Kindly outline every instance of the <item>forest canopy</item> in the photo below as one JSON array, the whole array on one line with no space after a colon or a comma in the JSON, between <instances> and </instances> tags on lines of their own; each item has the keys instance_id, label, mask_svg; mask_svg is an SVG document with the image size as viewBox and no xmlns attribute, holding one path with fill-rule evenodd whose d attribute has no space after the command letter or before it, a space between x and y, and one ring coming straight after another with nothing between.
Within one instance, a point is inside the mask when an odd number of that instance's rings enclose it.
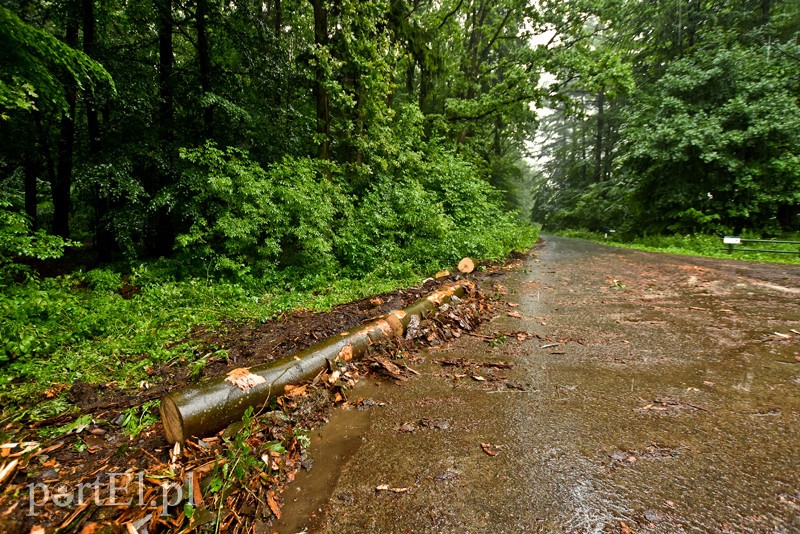
<instances>
[{"instance_id":1,"label":"forest canopy","mask_svg":"<svg viewBox=\"0 0 800 534\"><path fill-rule=\"evenodd\" d=\"M776 0L711 2L682 0L677 2L599 2L593 16L585 19L584 34L593 47L602 71L588 74L569 62L553 63L561 99L550 99L550 113L543 119L538 140L541 166L534 180L535 197L534 218L553 228L586 228L601 232L612 228L628 235L675 233L739 234L744 231L769 237L800 229L800 2ZM609 72L622 74L617 78L607 76Z\"/></svg>"},{"instance_id":2,"label":"forest canopy","mask_svg":"<svg viewBox=\"0 0 800 534\"><path fill-rule=\"evenodd\" d=\"M2 8L0 82L0 178L3 182L2 207L9 222L0 231L10 235L26 224L33 243L52 235L81 244L102 262L163 257L175 258L178 276L260 277L285 268L362 274L396 262L420 271L470 255L480 258L498 257L530 241L529 207L517 201L525 178L524 143L534 129L535 117L529 103L540 98L541 58L529 44L529 35L541 13L522 2L307 1L221 2L210 0L60 0L56 2L5 2ZM31 251L9 242L5 254L29 256Z\"/></svg>"}]
</instances>

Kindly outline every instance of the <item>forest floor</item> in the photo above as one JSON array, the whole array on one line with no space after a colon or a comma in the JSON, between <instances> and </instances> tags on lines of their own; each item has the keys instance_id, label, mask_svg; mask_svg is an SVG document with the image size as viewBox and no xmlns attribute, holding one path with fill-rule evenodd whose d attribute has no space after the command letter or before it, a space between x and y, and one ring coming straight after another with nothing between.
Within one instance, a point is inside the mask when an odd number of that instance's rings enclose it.
<instances>
[{"instance_id":1,"label":"forest floor","mask_svg":"<svg viewBox=\"0 0 800 534\"><path fill-rule=\"evenodd\" d=\"M417 338L375 348L365 360L341 368L348 380L333 382L328 379L333 369L247 418L216 436L186 442L186 448L174 449L166 442L161 424L152 415L153 407L164 394L207 376L223 375L233 369L262 364L302 350L322 340L392 310L404 308L416 300L462 276L449 274L425 281L421 286L385 293L335 307L329 312L296 311L263 323L232 322L213 328L196 327L192 337L195 345L209 347L201 368L186 360L176 360L148 369L149 381L135 389L121 388L114 380L106 383L75 383L67 388L67 400L79 407L81 416L66 414L27 425L18 422L2 428L7 442L0 445L0 532L96 532L156 532L186 529L208 529L218 522L222 529L264 530L280 512L280 491L302 467L309 468L314 462L304 453L308 431L325 423L334 405L370 406L369 401L348 397L348 389L364 375L402 381L414 375L404 367L404 357L417 347L444 344L477 327L492 306L478 293L421 324ZM475 280L502 275L522 264L519 254L500 264L483 263L469 278ZM383 364L385 356L402 367ZM52 395L63 394L65 385L54 389Z\"/></svg>"}]
</instances>

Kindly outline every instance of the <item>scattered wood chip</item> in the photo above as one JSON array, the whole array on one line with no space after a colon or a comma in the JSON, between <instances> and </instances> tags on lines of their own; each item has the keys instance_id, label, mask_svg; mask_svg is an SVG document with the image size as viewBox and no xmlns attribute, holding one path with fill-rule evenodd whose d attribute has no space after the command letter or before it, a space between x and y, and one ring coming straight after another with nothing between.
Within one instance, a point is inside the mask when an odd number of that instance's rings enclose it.
<instances>
[{"instance_id":1,"label":"scattered wood chip","mask_svg":"<svg viewBox=\"0 0 800 534\"><path fill-rule=\"evenodd\" d=\"M624 522L620 522L620 534L636 534L636 532L632 529Z\"/></svg>"},{"instance_id":2,"label":"scattered wood chip","mask_svg":"<svg viewBox=\"0 0 800 534\"><path fill-rule=\"evenodd\" d=\"M482 362L480 365L483 367L487 367L499 369L511 369L516 365L512 362L491 361L489 362Z\"/></svg>"},{"instance_id":3,"label":"scattered wood chip","mask_svg":"<svg viewBox=\"0 0 800 534\"><path fill-rule=\"evenodd\" d=\"M267 503L270 509L277 519L280 520L282 515L281 512L280 507L274 497L273 492L267 492Z\"/></svg>"},{"instance_id":4,"label":"scattered wood chip","mask_svg":"<svg viewBox=\"0 0 800 534\"><path fill-rule=\"evenodd\" d=\"M540 348L543 349L551 348L556 347L560 345L559 343L549 343L551 344L546 344L541 346Z\"/></svg>"},{"instance_id":5,"label":"scattered wood chip","mask_svg":"<svg viewBox=\"0 0 800 534\"><path fill-rule=\"evenodd\" d=\"M229 372L225 380L243 391L247 391L258 385L266 383L266 381L262 376L251 373L248 368L236 368Z\"/></svg>"},{"instance_id":6,"label":"scattered wood chip","mask_svg":"<svg viewBox=\"0 0 800 534\"><path fill-rule=\"evenodd\" d=\"M472 378L474 380L482 382L487 380L483 376L477 375L473 375Z\"/></svg>"},{"instance_id":7,"label":"scattered wood chip","mask_svg":"<svg viewBox=\"0 0 800 534\"><path fill-rule=\"evenodd\" d=\"M515 311L509 311L511 312L507 312L508 317L517 318L521 319L522 317L522 316L519 312Z\"/></svg>"},{"instance_id":8,"label":"scattered wood chip","mask_svg":"<svg viewBox=\"0 0 800 534\"><path fill-rule=\"evenodd\" d=\"M450 272L447 270L440 270L442 271L438 271L434 276L434 278L441 278L445 277L450 276Z\"/></svg>"},{"instance_id":9,"label":"scattered wood chip","mask_svg":"<svg viewBox=\"0 0 800 534\"><path fill-rule=\"evenodd\" d=\"M337 356L341 361L347 362L351 361L353 357L353 346L349 344L344 347L340 351Z\"/></svg>"},{"instance_id":10,"label":"scattered wood chip","mask_svg":"<svg viewBox=\"0 0 800 534\"><path fill-rule=\"evenodd\" d=\"M417 429L417 425L413 422L407 422L402 424L396 429L398 432L407 433L414 433Z\"/></svg>"},{"instance_id":11,"label":"scattered wood chip","mask_svg":"<svg viewBox=\"0 0 800 534\"><path fill-rule=\"evenodd\" d=\"M791 337L790 335L781 333L779 332L774 332L774 336L775 335L783 339L790 339Z\"/></svg>"},{"instance_id":12,"label":"scattered wood chip","mask_svg":"<svg viewBox=\"0 0 800 534\"><path fill-rule=\"evenodd\" d=\"M514 308L519 306L519 303L515 303L509 302L506 304L510 307Z\"/></svg>"},{"instance_id":13,"label":"scattered wood chip","mask_svg":"<svg viewBox=\"0 0 800 534\"><path fill-rule=\"evenodd\" d=\"M291 398L297 398L305 396L307 390L308 384L299 386L291 385L286 385L284 389L284 396Z\"/></svg>"},{"instance_id":14,"label":"scattered wood chip","mask_svg":"<svg viewBox=\"0 0 800 534\"><path fill-rule=\"evenodd\" d=\"M412 489L412 486L400 488L394 487L394 488L387 484L383 484L376 487L376 491L387 491L395 493L406 493Z\"/></svg>"},{"instance_id":15,"label":"scattered wood chip","mask_svg":"<svg viewBox=\"0 0 800 534\"><path fill-rule=\"evenodd\" d=\"M407 379L402 374L401 369L396 365L391 362L387 359L379 356L375 358L375 361L389 374L394 378L402 380Z\"/></svg>"},{"instance_id":16,"label":"scattered wood chip","mask_svg":"<svg viewBox=\"0 0 800 534\"><path fill-rule=\"evenodd\" d=\"M0 488L2 488L6 481L10 479L13 475L19 463L19 459L13 459L12 461L0 467Z\"/></svg>"}]
</instances>

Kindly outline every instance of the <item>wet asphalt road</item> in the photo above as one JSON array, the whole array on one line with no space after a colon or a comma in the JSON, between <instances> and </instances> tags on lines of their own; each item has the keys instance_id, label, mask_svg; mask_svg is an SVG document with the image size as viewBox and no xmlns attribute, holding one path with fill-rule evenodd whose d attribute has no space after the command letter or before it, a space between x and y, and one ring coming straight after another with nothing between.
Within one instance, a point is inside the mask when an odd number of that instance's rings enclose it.
<instances>
[{"instance_id":1,"label":"wet asphalt road","mask_svg":"<svg viewBox=\"0 0 800 534\"><path fill-rule=\"evenodd\" d=\"M316 464L287 488L281 532L625 532L800 532L800 267L671 256L606 247L576 240L548 237L523 266L495 286L490 278L483 291L501 294L496 318L481 327L481 334L521 331L540 336L520 341L509 335L494 343L467 335L445 351L424 352L413 366L422 375L399 386L383 381L363 380L352 394L386 404L365 410L339 409L327 425L314 432L311 454ZM434 359L459 357L483 361L506 361L516 365L510 371L481 368L478 372L437 365ZM382 485L404 490L400 493L375 490ZM482 450L481 443L491 444L492 457ZM521 318L508 317L508 311L519 311Z\"/></svg>"}]
</instances>

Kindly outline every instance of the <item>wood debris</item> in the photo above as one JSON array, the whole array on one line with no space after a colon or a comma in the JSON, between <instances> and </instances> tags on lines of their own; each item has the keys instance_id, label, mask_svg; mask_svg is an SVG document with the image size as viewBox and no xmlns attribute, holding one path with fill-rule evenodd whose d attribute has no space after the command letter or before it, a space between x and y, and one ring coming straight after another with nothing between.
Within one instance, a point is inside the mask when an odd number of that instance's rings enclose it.
<instances>
[{"instance_id":1,"label":"wood debris","mask_svg":"<svg viewBox=\"0 0 800 534\"><path fill-rule=\"evenodd\" d=\"M243 391L247 391L256 386L266 383L266 381L262 376L251 373L248 368L237 368L229 371L225 380Z\"/></svg>"}]
</instances>

